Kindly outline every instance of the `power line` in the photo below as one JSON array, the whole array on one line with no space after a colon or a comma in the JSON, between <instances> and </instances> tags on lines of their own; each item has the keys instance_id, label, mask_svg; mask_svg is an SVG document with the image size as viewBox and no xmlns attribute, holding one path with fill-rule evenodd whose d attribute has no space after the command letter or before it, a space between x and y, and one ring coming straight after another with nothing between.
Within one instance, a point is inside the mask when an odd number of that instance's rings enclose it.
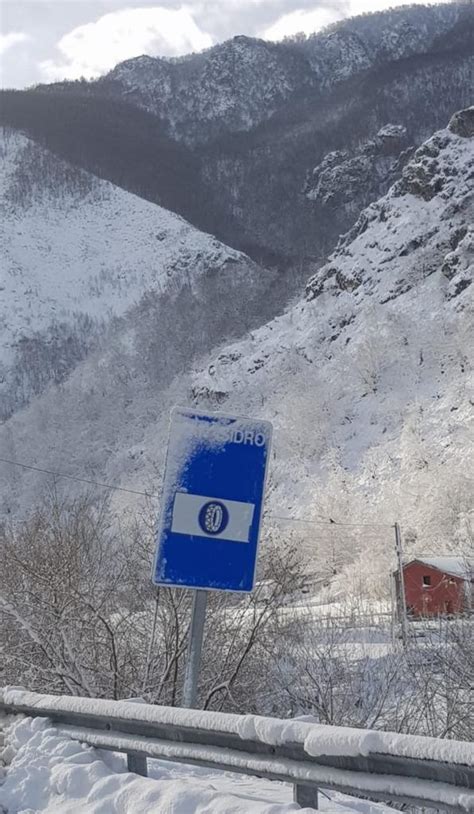
<instances>
[{"instance_id":1,"label":"power line","mask_svg":"<svg viewBox=\"0 0 474 814\"><path fill-rule=\"evenodd\" d=\"M104 483L97 482L93 480L83 478L38 467L11 460L0 458L0 462L6 463L26 469L54 476L92 485L98 486L104 488L110 489L148 497L156 496L156 494L139 491Z\"/></svg>"},{"instance_id":2,"label":"power line","mask_svg":"<svg viewBox=\"0 0 474 814\"><path fill-rule=\"evenodd\" d=\"M117 491L148 497L158 497L157 493L144 492L97 481L47 469L0 457L0 462L37 472L86 484ZM363 523L347 523L336 521L330 518L328 521L321 521L273 515L266 515L267 519L321 526L329 526L367 528L392 528L392 524L382 523L371 524Z\"/></svg>"},{"instance_id":3,"label":"power line","mask_svg":"<svg viewBox=\"0 0 474 814\"><path fill-rule=\"evenodd\" d=\"M334 526L352 527L377 528L393 528L393 524L383 523L346 523L333 520L325 521L305 520L307 519L272 515L268 515L269 518L274 519L299 523L323 526Z\"/></svg>"}]
</instances>

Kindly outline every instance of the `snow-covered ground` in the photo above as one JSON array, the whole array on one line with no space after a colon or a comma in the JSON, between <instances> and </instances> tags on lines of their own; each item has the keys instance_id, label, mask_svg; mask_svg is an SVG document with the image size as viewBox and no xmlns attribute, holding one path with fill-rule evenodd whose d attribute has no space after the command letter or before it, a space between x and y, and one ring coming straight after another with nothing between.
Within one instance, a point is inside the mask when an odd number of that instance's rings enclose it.
<instances>
[{"instance_id":1,"label":"snow-covered ground","mask_svg":"<svg viewBox=\"0 0 474 814\"><path fill-rule=\"evenodd\" d=\"M3 752L0 744L0 759L6 763L5 774L0 776L0 811L12 814L43 812L47 814L154 814L287 814L298 811L309 811L292 802L292 787L288 784L265 781L241 775L219 772L155 760L149 761L149 779L126 772L125 757L81 745L58 733L46 719L19 718L7 727ZM384 805L356 800L335 792L320 793L320 809L327 814L383 814L391 810Z\"/></svg>"}]
</instances>

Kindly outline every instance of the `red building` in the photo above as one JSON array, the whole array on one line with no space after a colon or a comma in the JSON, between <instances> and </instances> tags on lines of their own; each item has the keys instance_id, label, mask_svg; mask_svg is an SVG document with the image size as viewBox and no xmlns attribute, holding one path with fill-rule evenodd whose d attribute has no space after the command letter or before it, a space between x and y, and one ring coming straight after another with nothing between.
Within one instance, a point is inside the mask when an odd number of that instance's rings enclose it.
<instances>
[{"instance_id":1,"label":"red building","mask_svg":"<svg viewBox=\"0 0 474 814\"><path fill-rule=\"evenodd\" d=\"M471 609L473 574L472 563L460 557L439 557L417 558L404 565L403 570L404 575L406 606L409 613L414 617L447 615L463 613Z\"/></svg>"}]
</instances>

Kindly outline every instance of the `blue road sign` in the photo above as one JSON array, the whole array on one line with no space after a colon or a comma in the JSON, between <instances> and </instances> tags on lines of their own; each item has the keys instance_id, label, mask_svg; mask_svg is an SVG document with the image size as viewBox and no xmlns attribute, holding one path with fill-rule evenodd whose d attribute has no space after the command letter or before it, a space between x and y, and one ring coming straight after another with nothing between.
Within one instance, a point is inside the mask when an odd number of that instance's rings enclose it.
<instances>
[{"instance_id":1,"label":"blue road sign","mask_svg":"<svg viewBox=\"0 0 474 814\"><path fill-rule=\"evenodd\" d=\"M200 589L248 592L253 590L266 474L270 449L272 425L268 422L219 414L205 414L185 409L176 409L172 413L153 581L159 585Z\"/></svg>"}]
</instances>

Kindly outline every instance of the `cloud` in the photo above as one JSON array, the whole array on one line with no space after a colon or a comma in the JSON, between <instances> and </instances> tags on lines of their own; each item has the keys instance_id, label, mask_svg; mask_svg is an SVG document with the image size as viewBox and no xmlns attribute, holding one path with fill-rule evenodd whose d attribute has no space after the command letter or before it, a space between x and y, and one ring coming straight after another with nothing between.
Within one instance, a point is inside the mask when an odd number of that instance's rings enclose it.
<instances>
[{"instance_id":1,"label":"cloud","mask_svg":"<svg viewBox=\"0 0 474 814\"><path fill-rule=\"evenodd\" d=\"M277 19L268 27L263 30L260 35L263 39L276 40L302 32L306 34L310 34L318 31L331 23L347 17L356 16L363 13L381 11L398 6L406 5L425 4L427 0L343 0L338 4L320 5L309 8L300 8L284 14ZM436 3L444 0L430 0Z\"/></svg>"},{"instance_id":2,"label":"cloud","mask_svg":"<svg viewBox=\"0 0 474 814\"><path fill-rule=\"evenodd\" d=\"M329 24L343 17L343 13L338 13L337 9L331 10L320 7L307 10L299 9L283 15L270 26L263 31L261 36L265 39L272 40L281 40L286 36L290 36L302 32L306 34L310 34L320 30Z\"/></svg>"},{"instance_id":3,"label":"cloud","mask_svg":"<svg viewBox=\"0 0 474 814\"><path fill-rule=\"evenodd\" d=\"M6 51L15 46L29 41L32 39L28 34L21 32L11 32L7 34L0 34L0 55L3 55Z\"/></svg>"},{"instance_id":4,"label":"cloud","mask_svg":"<svg viewBox=\"0 0 474 814\"><path fill-rule=\"evenodd\" d=\"M128 8L106 14L94 22L81 25L64 35L56 45L60 58L43 60L40 64L43 79L51 82L59 79L92 78L101 75L123 60L144 54L152 55L175 56L201 50L212 45L212 37L197 26L190 8L184 6L178 9L172 9L159 6L149 6L138 8Z\"/></svg>"},{"instance_id":5,"label":"cloud","mask_svg":"<svg viewBox=\"0 0 474 814\"><path fill-rule=\"evenodd\" d=\"M348 12L349 12L349 16L355 16L363 13L381 11L396 7L407 5L427 4L427 0L396 0L396 2L393 0L350 0ZM431 3L435 3L445 2L445 0L430 0Z\"/></svg>"},{"instance_id":6,"label":"cloud","mask_svg":"<svg viewBox=\"0 0 474 814\"><path fill-rule=\"evenodd\" d=\"M0 84L7 87L23 87L40 82L84 76L95 77L106 72L121 60L142 54L173 56L204 48L238 34L278 39L302 30L308 33L318 30L334 20L360 13L423 0L3 0L0 18L3 33L0 37L1 72Z\"/></svg>"}]
</instances>

